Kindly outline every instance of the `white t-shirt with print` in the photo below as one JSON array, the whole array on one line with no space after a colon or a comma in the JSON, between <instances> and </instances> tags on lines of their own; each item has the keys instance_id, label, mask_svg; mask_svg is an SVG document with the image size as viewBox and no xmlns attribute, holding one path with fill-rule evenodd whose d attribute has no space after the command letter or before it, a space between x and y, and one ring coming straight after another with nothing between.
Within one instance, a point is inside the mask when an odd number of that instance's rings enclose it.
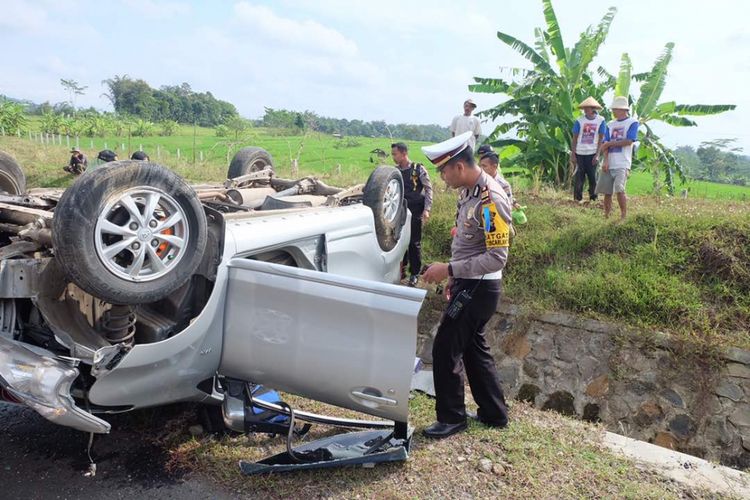
<instances>
[{"instance_id":1,"label":"white t-shirt with print","mask_svg":"<svg viewBox=\"0 0 750 500\"><path fill-rule=\"evenodd\" d=\"M613 120L609 122L608 127L606 141L616 141L628 139L633 141L637 141L638 125L639 121L633 117L628 117L622 120ZM632 161L633 144L625 146L612 147L608 149L609 170L626 169L631 169Z\"/></svg>"},{"instance_id":2,"label":"white t-shirt with print","mask_svg":"<svg viewBox=\"0 0 750 500\"><path fill-rule=\"evenodd\" d=\"M476 136L481 135L481 131L480 120L474 116L458 115L453 118L450 129L454 136L457 136L467 131L471 131L472 135L469 140L469 144L474 151L475 147L476 141Z\"/></svg>"},{"instance_id":3,"label":"white t-shirt with print","mask_svg":"<svg viewBox=\"0 0 750 500\"><path fill-rule=\"evenodd\" d=\"M602 125L605 120L603 116L596 114L593 119L589 119L584 115L577 119L573 132L578 134L578 140L576 144L576 154L583 155L591 155L596 153L598 148L600 133L604 131Z\"/></svg>"}]
</instances>

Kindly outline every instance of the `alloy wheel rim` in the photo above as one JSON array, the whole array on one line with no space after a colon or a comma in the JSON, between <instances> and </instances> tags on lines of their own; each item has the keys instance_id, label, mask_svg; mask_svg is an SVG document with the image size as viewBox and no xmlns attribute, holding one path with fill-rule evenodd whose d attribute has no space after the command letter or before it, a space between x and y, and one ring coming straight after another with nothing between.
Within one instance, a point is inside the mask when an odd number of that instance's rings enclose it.
<instances>
[{"instance_id":1,"label":"alloy wheel rim","mask_svg":"<svg viewBox=\"0 0 750 500\"><path fill-rule=\"evenodd\" d=\"M186 252L186 245L189 240L189 231L187 215L181 206L168 194L158 189L147 187L139 187L118 192L110 198L97 219L95 230L95 248L97 256L105 267L117 277L130 282L142 282L155 280L167 274L177 266Z\"/></svg>"}]
</instances>

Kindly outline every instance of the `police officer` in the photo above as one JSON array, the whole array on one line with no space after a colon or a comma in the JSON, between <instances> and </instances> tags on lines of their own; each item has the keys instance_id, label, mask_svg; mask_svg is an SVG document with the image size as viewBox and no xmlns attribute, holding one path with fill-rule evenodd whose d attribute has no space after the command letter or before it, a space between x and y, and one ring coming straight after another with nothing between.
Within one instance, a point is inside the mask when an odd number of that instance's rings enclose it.
<instances>
[{"instance_id":1,"label":"police officer","mask_svg":"<svg viewBox=\"0 0 750 500\"><path fill-rule=\"evenodd\" d=\"M103 162L111 162L118 161L118 157L115 151L107 149L98 152L97 159Z\"/></svg>"},{"instance_id":2,"label":"police officer","mask_svg":"<svg viewBox=\"0 0 750 500\"><path fill-rule=\"evenodd\" d=\"M476 165L469 142L471 135L470 131L441 143L421 148L423 152L437 168L442 178L449 186L461 189L457 207L456 223L457 231L452 243L450 263L432 263L422 276L425 281L439 283L447 278L450 300L439 327L433 345L433 373L436 392L436 409L437 421L422 431L427 438L445 438L467 428L467 414L464 402L464 384L461 371L465 371L474 398L478 405L477 416L469 415L485 425L493 427L505 427L508 422L507 405L499 383L494 361L484 334L484 327L497 308L500 297L502 272L508 256L511 215L510 201L496 181Z\"/></svg>"},{"instance_id":3,"label":"police officer","mask_svg":"<svg viewBox=\"0 0 750 500\"><path fill-rule=\"evenodd\" d=\"M520 206L514 198L512 192L512 188L509 182L502 175L499 168L499 155L490 149L479 155L479 166L499 184L508 197L511 202L512 208L519 208Z\"/></svg>"},{"instance_id":4,"label":"police officer","mask_svg":"<svg viewBox=\"0 0 750 500\"><path fill-rule=\"evenodd\" d=\"M135 151L131 156L130 160L136 160L149 162L150 160L149 156L143 151Z\"/></svg>"},{"instance_id":5,"label":"police officer","mask_svg":"<svg viewBox=\"0 0 750 500\"><path fill-rule=\"evenodd\" d=\"M413 162L408 157L408 146L402 142L398 142L391 145L391 154L403 177L404 195L409 209L412 215L411 222L411 237L407 252L401 265L404 273L408 261L410 275L408 286L416 286L422 265L421 252L422 224L428 222L432 204L432 185L428 173L422 164Z\"/></svg>"}]
</instances>

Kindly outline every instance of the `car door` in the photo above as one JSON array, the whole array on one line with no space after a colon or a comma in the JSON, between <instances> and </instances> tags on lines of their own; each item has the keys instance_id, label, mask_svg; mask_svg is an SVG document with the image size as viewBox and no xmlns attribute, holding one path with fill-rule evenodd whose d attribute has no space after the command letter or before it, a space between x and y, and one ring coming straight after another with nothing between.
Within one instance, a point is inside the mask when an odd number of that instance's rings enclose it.
<instances>
[{"instance_id":1,"label":"car door","mask_svg":"<svg viewBox=\"0 0 750 500\"><path fill-rule=\"evenodd\" d=\"M248 381L316 400L401 422L407 422L409 392L415 357L418 313L425 294L423 290L246 259L235 258L228 263L229 269L225 311L224 338L220 368L220 375Z\"/></svg>"}]
</instances>

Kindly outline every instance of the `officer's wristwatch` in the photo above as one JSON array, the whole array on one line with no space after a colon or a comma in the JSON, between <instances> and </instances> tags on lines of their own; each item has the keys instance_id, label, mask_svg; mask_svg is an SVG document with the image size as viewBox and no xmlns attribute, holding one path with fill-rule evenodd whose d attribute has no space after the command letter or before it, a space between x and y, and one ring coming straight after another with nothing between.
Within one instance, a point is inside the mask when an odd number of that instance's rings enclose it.
<instances>
[{"instance_id":1,"label":"officer's wristwatch","mask_svg":"<svg viewBox=\"0 0 750 500\"><path fill-rule=\"evenodd\" d=\"M448 263L448 275L449 277L453 277L453 269L451 263Z\"/></svg>"}]
</instances>

